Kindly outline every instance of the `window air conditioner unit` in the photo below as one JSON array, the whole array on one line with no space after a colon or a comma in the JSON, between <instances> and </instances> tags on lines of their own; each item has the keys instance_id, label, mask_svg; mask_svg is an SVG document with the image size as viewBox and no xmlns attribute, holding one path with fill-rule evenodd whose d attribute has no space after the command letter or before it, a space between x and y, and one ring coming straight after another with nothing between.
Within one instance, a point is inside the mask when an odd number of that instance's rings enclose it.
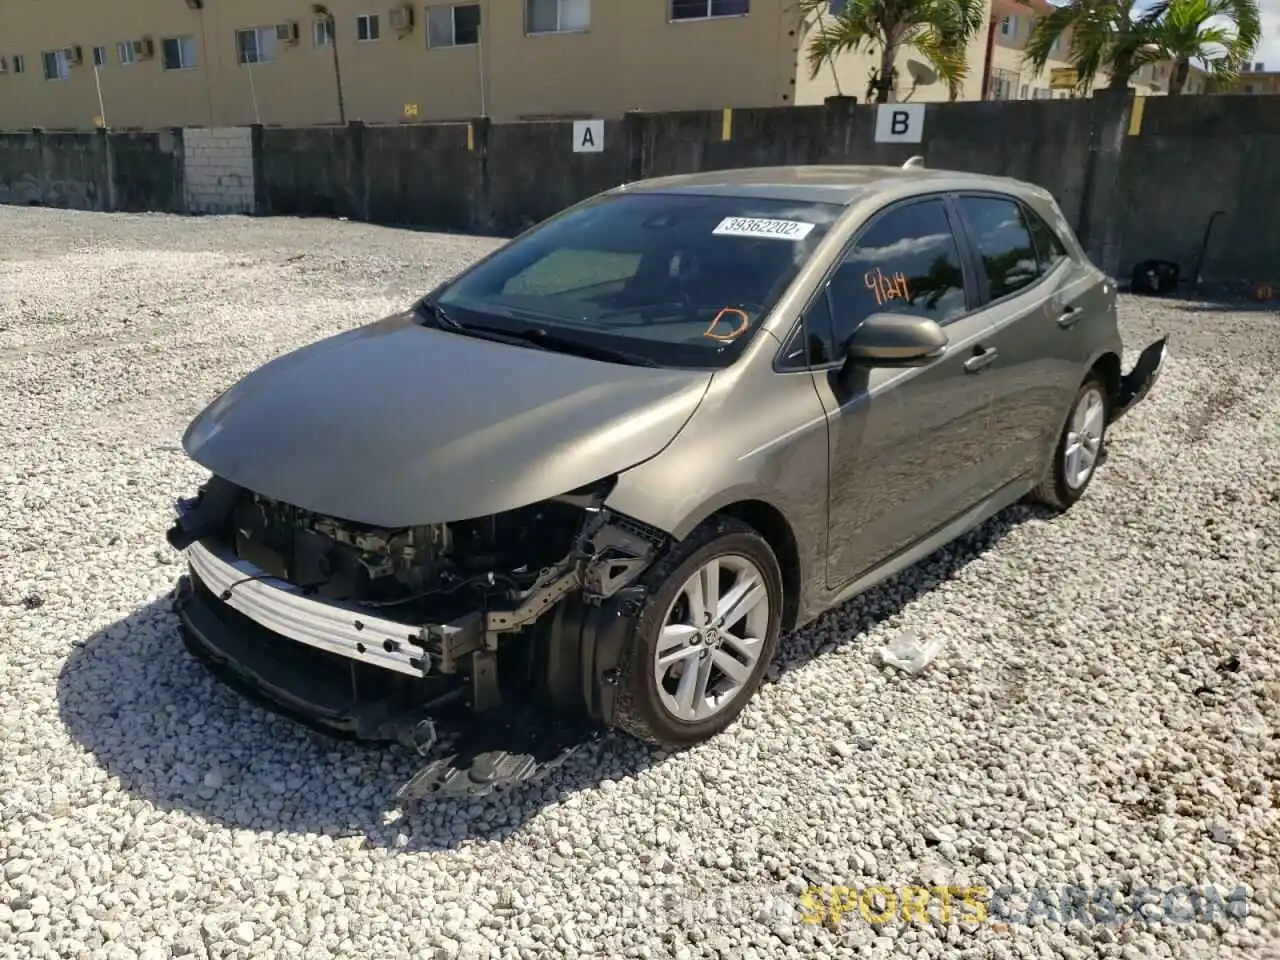
<instances>
[{"instance_id":1,"label":"window air conditioner unit","mask_svg":"<svg viewBox=\"0 0 1280 960\"><path fill-rule=\"evenodd\" d=\"M0 57L0 74L4 74L9 72L9 64L8 59L4 57Z\"/></svg>"},{"instance_id":2,"label":"window air conditioner unit","mask_svg":"<svg viewBox=\"0 0 1280 960\"><path fill-rule=\"evenodd\" d=\"M63 52L68 64L72 66L78 66L83 64L83 48L77 45L65 48Z\"/></svg>"},{"instance_id":3,"label":"window air conditioner unit","mask_svg":"<svg viewBox=\"0 0 1280 960\"><path fill-rule=\"evenodd\" d=\"M150 37L146 37L132 42L131 46L135 58L142 60L154 58L155 53L154 40Z\"/></svg>"},{"instance_id":4,"label":"window air conditioner unit","mask_svg":"<svg viewBox=\"0 0 1280 960\"><path fill-rule=\"evenodd\" d=\"M293 45L298 43L300 39L300 29L298 21L290 21L276 25L276 37L278 41L288 44Z\"/></svg>"},{"instance_id":5,"label":"window air conditioner unit","mask_svg":"<svg viewBox=\"0 0 1280 960\"><path fill-rule=\"evenodd\" d=\"M406 32L412 30L414 23L414 9L412 6L405 4L389 10L389 22L392 29Z\"/></svg>"}]
</instances>

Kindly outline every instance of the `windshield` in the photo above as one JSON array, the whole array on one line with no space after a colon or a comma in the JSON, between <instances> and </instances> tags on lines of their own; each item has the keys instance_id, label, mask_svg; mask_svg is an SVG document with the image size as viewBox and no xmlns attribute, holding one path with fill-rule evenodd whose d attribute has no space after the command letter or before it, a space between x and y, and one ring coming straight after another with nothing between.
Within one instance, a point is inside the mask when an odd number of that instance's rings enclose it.
<instances>
[{"instance_id":1,"label":"windshield","mask_svg":"<svg viewBox=\"0 0 1280 960\"><path fill-rule=\"evenodd\" d=\"M568 211L514 241L445 288L435 301L457 325L515 334L536 329L565 343L571 341L666 366L724 367L739 355L843 208L838 205L765 199L656 193L612 195Z\"/></svg>"}]
</instances>

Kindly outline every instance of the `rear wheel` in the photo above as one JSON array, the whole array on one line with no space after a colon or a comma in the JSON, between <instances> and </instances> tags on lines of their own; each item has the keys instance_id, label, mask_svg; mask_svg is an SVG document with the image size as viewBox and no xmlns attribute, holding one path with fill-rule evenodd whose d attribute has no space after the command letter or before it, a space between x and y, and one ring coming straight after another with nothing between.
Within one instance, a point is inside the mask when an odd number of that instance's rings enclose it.
<instances>
[{"instance_id":1,"label":"rear wheel","mask_svg":"<svg viewBox=\"0 0 1280 960\"><path fill-rule=\"evenodd\" d=\"M750 526L730 518L712 518L679 546L652 574L652 592L639 615L625 655L614 725L644 740L676 746L689 745L710 738L730 726L756 691L776 650L780 629L783 594L780 566L767 542Z\"/></svg>"},{"instance_id":2,"label":"rear wheel","mask_svg":"<svg viewBox=\"0 0 1280 960\"><path fill-rule=\"evenodd\" d=\"M1109 410L1108 392L1100 376L1092 372L1079 389L1064 426L1046 477L1033 492L1032 499L1060 510L1066 510L1081 497L1093 479L1104 446Z\"/></svg>"}]
</instances>

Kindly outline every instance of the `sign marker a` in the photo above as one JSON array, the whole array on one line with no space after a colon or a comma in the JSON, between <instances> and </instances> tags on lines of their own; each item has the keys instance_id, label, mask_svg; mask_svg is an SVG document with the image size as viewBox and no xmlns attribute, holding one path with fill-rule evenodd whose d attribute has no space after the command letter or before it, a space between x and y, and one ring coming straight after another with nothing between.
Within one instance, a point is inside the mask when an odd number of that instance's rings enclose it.
<instances>
[{"instance_id":1,"label":"sign marker a","mask_svg":"<svg viewBox=\"0 0 1280 960\"><path fill-rule=\"evenodd\" d=\"M604 120L579 120L573 122L573 152L603 152L604 146Z\"/></svg>"}]
</instances>

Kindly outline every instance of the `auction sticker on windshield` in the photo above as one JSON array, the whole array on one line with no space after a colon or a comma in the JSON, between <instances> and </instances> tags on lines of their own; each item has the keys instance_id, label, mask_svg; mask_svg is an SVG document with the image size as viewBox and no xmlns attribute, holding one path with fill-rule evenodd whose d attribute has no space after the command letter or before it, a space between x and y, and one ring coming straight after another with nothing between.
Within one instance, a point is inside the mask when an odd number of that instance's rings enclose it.
<instances>
[{"instance_id":1,"label":"auction sticker on windshield","mask_svg":"<svg viewBox=\"0 0 1280 960\"><path fill-rule=\"evenodd\" d=\"M788 220L741 217L727 217L718 224L712 233L723 236L747 236L799 241L807 237L814 227L813 223Z\"/></svg>"}]
</instances>

